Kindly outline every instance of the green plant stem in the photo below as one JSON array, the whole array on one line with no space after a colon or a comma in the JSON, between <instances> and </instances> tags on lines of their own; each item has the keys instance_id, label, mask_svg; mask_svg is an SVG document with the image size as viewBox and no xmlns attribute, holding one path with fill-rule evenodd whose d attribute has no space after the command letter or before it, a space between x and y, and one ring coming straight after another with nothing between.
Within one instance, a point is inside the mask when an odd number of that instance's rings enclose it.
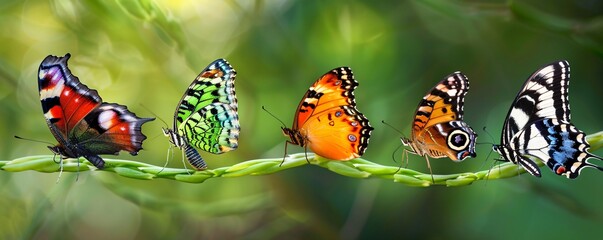
<instances>
[{"instance_id":1,"label":"green plant stem","mask_svg":"<svg viewBox=\"0 0 603 240\"><path fill-rule=\"evenodd\" d=\"M274 158L249 160L230 166L200 171L196 171L189 169L166 168L136 161L115 159L104 159L106 163L103 171L115 172L119 175L131 178L149 180L157 178L162 178L191 183L201 183L210 178L253 176L270 174L296 167L309 164L318 166L344 176L355 178L382 178L412 186L428 187L433 185L452 186L461 186L468 185L476 181L509 178L525 173L523 169L512 163L503 163L491 169L475 172L471 172L443 175L434 175L396 166L390 166L382 165L360 158L347 161L336 161L323 158L310 153L298 153L290 155L282 163L282 158ZM56 163L57 157L52 155L40 155L23 157L8 161L0 161L0 169L9 172L17 172L31 170L42 172L61 172L60 164ZM63 171L70 172L78 172L92 170L99 171L91 164L81 158L63 160ZM587 141L592 144L591 151L603 146L603 131L588 136Z\"/></svg>"}]
</instances>

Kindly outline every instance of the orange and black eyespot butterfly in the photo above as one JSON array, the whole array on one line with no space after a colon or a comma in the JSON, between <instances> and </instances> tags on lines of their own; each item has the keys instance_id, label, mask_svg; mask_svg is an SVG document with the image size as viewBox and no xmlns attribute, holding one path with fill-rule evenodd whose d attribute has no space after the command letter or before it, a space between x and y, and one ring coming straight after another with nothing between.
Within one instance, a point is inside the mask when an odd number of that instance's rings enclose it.
<instances>
[{"instance_id":1,"label":"orange and black eyespot butterfly","mask_svg":"<svg viewBox=\"0 0 603 240\"><path fill-rule=\"evenodd\" d=\"M456 72L447 76L432 89L428 93L420 102L416 111L413 124L411 138L402 138L401 140L404 145L411 148L405 151L425 157L431 172L428 157L437 158L447 157L454 161L461 161L468 157L475 157L475 142L478 135L463 120L463 111L464 97L469 89L469 82L466 76L460 72Z\"/></svg>"},{"instance_id":2,"label":"orange and black eyespot butterfly","mask_svg":"<svg viewBox=\"0 0 603 240\"><path fill-rule=\"evenodd\" d=\"M286 142L285 149L289 143L308 148L319 156L334 160L349 160L362 156L367 147L372 129L367 118L357 110L353 92L358 85L350 68L346 67L339 67L328 72L321 77L311 86L302 99L296 111L292 128L282 128L283 133L291 139Z\"/></svg>"}]
</instances>

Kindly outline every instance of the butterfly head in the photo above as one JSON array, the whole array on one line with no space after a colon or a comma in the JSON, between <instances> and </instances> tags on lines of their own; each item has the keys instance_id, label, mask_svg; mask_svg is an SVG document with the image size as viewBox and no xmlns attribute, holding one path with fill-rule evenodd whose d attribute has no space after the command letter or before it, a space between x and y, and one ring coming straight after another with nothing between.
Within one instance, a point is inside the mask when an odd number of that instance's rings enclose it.
<instances>
[{"instance_id":1,"label":"butterfly head","mask_svg":"<svg viewBox=\"0 0 603 240\"><path fill-rule=\"evenodd\" d=\"M410 147L410 152L413 153L422 155L421 154L421 149L419 149L419 148L412 139L404 137L401 137L400 139L404 147Z\"/></svg>"},{"instance_id":2,"label":"butterfly head","mask_svg":"<svg viewBox=\"0 0 603 240\"><path fill-rule=\"evenodd\" d=\"M180 148L185 145L185 141L183 137L181 137L178 133L171 129L167 128L162 128L162 130L165 136L168 137L170 143L171 143L177 147Z\"/></svg>"},{"instance_id":3,"label":"butterfly head","mask_svg":"<svg viewBox=\"0 0 603 240\"><path fill-rule=\"evenodd\" d=\"M64 147L65 146L58 144L60 145L52 146L48 146L49 149L55 154L59 155L63 158L77 158L81 156L77 154Z\"/></svg>"},{"instance_id":4,"label":"butterfly head","mask_svg":"<svg viewBox=\"0 0 603 240\"><path fill-rule=\"evenodd\" d=\"M290 142L296 145L303 147L306 145L306 140L300 131L289 128L283 127L281 127L282 131L284 135L290 138Z\"/></svg>"},{"instance_id":5,"label":"butterfly head","mask_svg":"<svg viewBox=\"0 0 603 240\"><path fill-rule=\"evenodd\" d=\"M502 146L501 145L497 145L495 144L493 145L492 146L492 150L500 154L501 154L501 150Z\"/></svg>"},{"instance_id":6,"label":"butterfly head","mask_svg":"<svg viewBox=\"0 0 603 240\"><path fill-rule=\"evenodd\" d=\"M73 145L69 147L64 146L59 144L55 146L47 146L54 154L59 155L63 159L84 157L92 164L99 169L104 169L105 163L102 158L95 154L88 151L84 150L77 145Z\"/></svg>"},{"instance_id":7,"label":"butterfly head","mask_svg":"<svg viewBox=\"0 0 603 240\"><path fill-rule=\"evenodd\" d=\"M492 150L496 152L502 157L504 161L510 161L515 163L517 162L515 159L515 151L508 146L503 144L497 145L496 144L492 146Z\"/></svg>"}]
</instances>

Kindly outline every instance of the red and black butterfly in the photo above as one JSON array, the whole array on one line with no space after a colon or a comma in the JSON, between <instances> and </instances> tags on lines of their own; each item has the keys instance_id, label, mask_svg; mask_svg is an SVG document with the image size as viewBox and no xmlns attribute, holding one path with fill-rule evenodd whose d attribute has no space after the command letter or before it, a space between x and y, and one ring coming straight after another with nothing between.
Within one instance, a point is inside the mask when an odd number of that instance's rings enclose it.
<instances>
[{"instance_id":1,"label":"red and black butterfly","mask_svg":"<svg viewBox=\"0 0 603 240\"><path fill-rule=\"evenodd\" d=\"M41 103L46 121L51 131L58 142L57 146L48 146L52 152L59 155L63 158L75 158L84 157L98 168L102 169L105 163L99 154L118 154L122 149L135 156L142 147L142 142L147 138L141 131L141 125L155 118L139 118L122 105L103 102L96 90L92 89L81 83L77 77L71 74L67 62L70 57L69 53L63 57L48 56L40 63L38 80Z\"/></svg>"}]
</instances>

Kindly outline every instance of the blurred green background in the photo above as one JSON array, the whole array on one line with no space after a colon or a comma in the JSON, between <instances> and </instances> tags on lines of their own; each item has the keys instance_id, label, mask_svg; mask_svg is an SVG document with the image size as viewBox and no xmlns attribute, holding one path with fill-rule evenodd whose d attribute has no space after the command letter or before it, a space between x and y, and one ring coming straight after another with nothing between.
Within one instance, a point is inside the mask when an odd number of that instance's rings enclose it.
<instances>
[{"instance_id":1,"label":"blurred green background","mask_svg":"<svg viewBox=\"0 0 603 240\"><path fill-rule=\"evenodd\" d=\"M433 1L289 1L285 0L229 1L81 1L3 0L0 9L0 159L8 160L29 155L51 154L44 144L15 140L13 135L55 142L44 121L37 91L37 68L45 56L71 54L70 69L82 82L98 91L105 101L125 104L139 116L152 117L143 104L171 125L174 108L188 85L205 66L216 58L227 58L238 72L236 86L242 130L239 150L219 156L202 153L211 167L226 166L250 159L282 156L285 138L280 131L280 124L261 109L262 104L289 125L297 104L309 86L322 74L338 66L351 66L360 85L355 93L359 109L369 118L375 128L365 158L384 165L400 165L390 157L399 144L400 134L380 122L385 120L408 135L416 105L426 92L447 74L461 69L470 79L472 88L466 98L465 119L479 134L478 158L456 163L446 159L430 160L435 174L479 171L492 167L494 154L487 158L492 143L498 143L501 127L511 102L525 79L540 66L564 58L572 65L570 97L574 124L589 134L602 130L603 115L596 96L603 96L603 1ZM428 239L586 238L595 234L603 223L602 187L603 174L592 169L585 170L580 178L573 181L557 176L545 168L541 179L526 175L505 180L481 181L463 188L414 188L380 179L355 179L343 177L315 166L305 166L267 176L215 179L197 185L167 180L140 181L105 172L81 172L77 182L73 173L65 173L57 184L58 173L21 172L17 173L0 172L0 238L87 239L180 238L223 239L237 238L338 239L406 237ZM163 166L169 144L160 129L165 125L160 120L145 124L143 131L149 138L137 158L123 152L119 157ZM428 172L424 159L411 155L409 168ZM182 167L179 151L168 166ZM289 152L303 152L303 148L291 147ZM487 126L492 138L481 129Z\"/></svg>"}]
</instances>

